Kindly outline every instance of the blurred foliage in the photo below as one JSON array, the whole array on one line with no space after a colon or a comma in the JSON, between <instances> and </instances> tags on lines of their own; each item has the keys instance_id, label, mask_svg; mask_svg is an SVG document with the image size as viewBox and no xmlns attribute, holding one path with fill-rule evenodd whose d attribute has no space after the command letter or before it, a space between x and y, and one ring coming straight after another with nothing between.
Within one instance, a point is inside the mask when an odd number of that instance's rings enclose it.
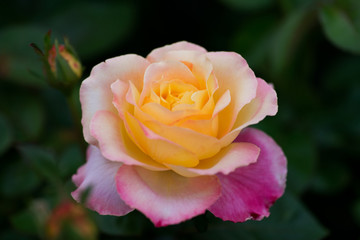
<instances>
[{"instance_id":1,"label":"blurred foliage","mask_svg":"<svg viewBox=\"0 0 360 240\"><path fill-rule=\"evenodd\" d=\"M340 239L344 238L359 239L360 215L360 178L359 174L360 136L360 0L268 0L150 1L40 0L0 1L0 156L2 164L0 171L0 239L119 239L195 239ZM288 179L286 193L271 209L271 216L260 222L251 221L237 224L219 221L210 212L178 225L157 229L140 213L135 211L123 217L102 216L83 208L70 200L70 193L75 188L70 178L85 161L85 143L82 137L78 91L80 83L74 83L73 92L67 96L48 85L43 76L42 62L29 45L36 42L42 50L43 35L51 29L54 38L67 37L74 46L85 69L83 79L87 76L94 65L105 59L128 53L135 53L145 56L154 48L181 40L185 40L199 44L212 51L236 51L245 58L258 77L273 83L279 97L279 112L275 117L267 118L257 126L273 137L283 149L288 159ZM56 228L50 235L49 230L55 224Z\"/></svg>"}]
</instances>

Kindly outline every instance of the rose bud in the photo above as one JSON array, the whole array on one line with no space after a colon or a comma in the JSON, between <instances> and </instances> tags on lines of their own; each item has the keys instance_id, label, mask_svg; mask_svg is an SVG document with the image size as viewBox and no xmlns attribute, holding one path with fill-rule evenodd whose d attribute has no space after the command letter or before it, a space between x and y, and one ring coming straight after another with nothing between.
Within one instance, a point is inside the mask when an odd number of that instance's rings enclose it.
<instances>
[{"instance_id":1,"label":"rose bud","mask_svg":"<svg viewBox=\"0 0 360 240\"><path fill-rule=\"evenodd\" d=\"M40 56L43 63L45 77L52 86L62 89L66 89L70 87L80 79L82 75L83 69L78 56L75 51L66 38L64 38L64 44L59 44L57 38L53 43L51 40L51 34L50 32L46 34L44 41L45 48L45 52L42 52L35 44L31 44L37 54Z\"/></svg>"}]
</instances>

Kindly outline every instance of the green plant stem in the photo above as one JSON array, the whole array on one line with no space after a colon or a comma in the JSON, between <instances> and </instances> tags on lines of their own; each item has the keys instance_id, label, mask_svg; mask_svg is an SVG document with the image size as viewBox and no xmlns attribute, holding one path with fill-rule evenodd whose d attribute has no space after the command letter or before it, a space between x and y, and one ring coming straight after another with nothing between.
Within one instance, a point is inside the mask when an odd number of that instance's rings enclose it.
<instances>
[{"instance_id":1,"label":"green plant stem","mask_svg":"<svg viewBox=\"0 0 360 240\"><path fill-rule=\"evenodd\" d=\"M73 89L66 94L66 98L68 106L70 111L76 138L81 147L84 151L86 150L87 146L86 141L85 143L82 130L81 117L81 113L79 110L78 105L75 101L75 99L74 95L76 94L76 97L79 89L78 87L74 87ZM75 98L78 99L80 98Z\"/></svg>"}]
</instances>

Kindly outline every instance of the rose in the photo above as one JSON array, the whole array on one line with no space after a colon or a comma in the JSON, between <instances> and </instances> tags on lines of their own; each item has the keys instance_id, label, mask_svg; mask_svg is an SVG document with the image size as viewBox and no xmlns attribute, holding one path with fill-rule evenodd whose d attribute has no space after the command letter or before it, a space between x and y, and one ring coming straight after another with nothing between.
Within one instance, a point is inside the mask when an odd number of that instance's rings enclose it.
<instances>
[{"instance_id":1,"label":"rose","mask_svg":"<svg viewBox=\"0 0 360 240\"><path fill-rule=\"evenodd\" d=\"M110 59L94 67L89 77L83 81L80 91L83 131L85 139L90 145L87 154L87 163L80 168L73 179L78 188L71 195L78 201L82 192L91 185L92 189L86 205L101 214L122 216L134 209L141 211L157 226L175 224L200 214L207 210L224 220L240 222L250 219L261 219L269 214L269 206L284 193L286 173L286 159L280 147L268 136L259 130L248 128L244 128L261 120L267 115L275 115L277 111L277 96L273 88L262 79L257 78L241 56L232 52L208 52L200 46L186 42L179 42L152 51L145 59L137 55L125 55Z\"/></svg>"}]
</instances>

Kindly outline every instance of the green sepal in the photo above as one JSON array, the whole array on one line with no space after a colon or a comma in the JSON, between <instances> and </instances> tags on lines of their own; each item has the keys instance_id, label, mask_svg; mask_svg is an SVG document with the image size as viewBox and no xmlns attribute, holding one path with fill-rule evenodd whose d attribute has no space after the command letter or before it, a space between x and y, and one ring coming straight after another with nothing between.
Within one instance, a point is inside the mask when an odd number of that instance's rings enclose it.
<instances>
[{"instance_id":1,"label":"green sepal","mask_svg":"<svg viewBox=\"0 0 360 240\"><path fill-rule=\"evenodd\" d=\"M58 42L56 40L55 44L56 50L56 60L57 74L58 82L59 80L62 84L67 85L72 84L72 83L77 81L79 78L73 71L69 65L68 61L61 56L59 50Z\"/></svg>"},{"instance_id":2,"label":"green sepal","mask_svg":"<svg viewBox=\"0 0 360 240\"><path fill-rule=\"evenodd\" d=\"M34 43L31 43L30 46L34 49L35 53L39 55L40 57L44 57L45 56L41 49Z\"/></svg>"},{"instance_id":3,"label":"green sepal","mask_svg":"<svg viewBox=\"0 0 360 240\"><path fill-rule=\"evenodd\" d=\"M46 55L48 56L48 53L52 47L51 40L51 30L50 30L45 34L44 39L44 46Z\"/></svg>"}]
</instances>

